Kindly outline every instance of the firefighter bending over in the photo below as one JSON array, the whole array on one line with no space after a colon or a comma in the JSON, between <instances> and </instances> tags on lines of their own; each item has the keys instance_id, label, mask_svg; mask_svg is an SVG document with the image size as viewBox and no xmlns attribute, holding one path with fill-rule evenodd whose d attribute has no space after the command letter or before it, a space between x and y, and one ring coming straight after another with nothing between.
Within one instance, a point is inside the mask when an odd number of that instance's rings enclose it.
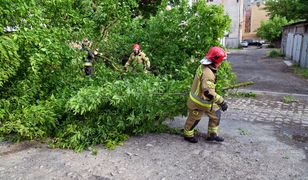
<instances>
[{"instance_id":1,"label":"firefighter bending over","mask_svg":"<svg viewBox=\"0 0 308 180\"><path fill-rule=\"evenodd\" d=\"M127 72L132 65L135 69L136 67L134 66L139 66L141 65L144 72L147 73L150 67L150 63L149 59L146 55L146 54L141 51L140 50L140 46L138 44L134 44L132 50L133 48L133 51L130 56L124 67Z\"/></svg>"}]
</instances>

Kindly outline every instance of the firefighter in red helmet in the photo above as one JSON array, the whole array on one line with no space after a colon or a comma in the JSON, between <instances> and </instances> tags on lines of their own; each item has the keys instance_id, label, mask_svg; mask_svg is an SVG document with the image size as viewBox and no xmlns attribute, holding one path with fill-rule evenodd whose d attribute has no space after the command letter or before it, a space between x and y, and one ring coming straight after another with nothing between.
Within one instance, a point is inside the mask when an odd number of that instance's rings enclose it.
<instances>
[{"instance_id":1,"label":"firefighter in red helmet","mask_svg":"<svg viewBox=\"0 0 308 180\"><path fill-rule=\"evenodd\" d=\"M221 114L221 110L225 112L228 108L226 101L220 95L215 92L216 80L216 72L220 65L222 61L226 59L227 55L223 49L219 47L212 47L208 52L204 58L200 61L201 63L196 72L187 104L189 112L186 122L184 126L184 139L192 143L197 143L198 141L194 133L194 129L201 119L202 115L205 114L209 117L208 127L208 131L206 139L208 141L214 141L221 142L225 140L222 137L218 136L218 131L220 120Z\"/></svg>"},{"instance_id":2,"label":"firefighter in red helmet","mask_svg":"<svg viewBox=\"0 0 308 180\"><path fill-rule=\"evenodd\" d=\"M127 72L132 64L134 66L142 66L143 71L146 73L149 71L147 71L150 67L150 63L149 59L146 55L146 54L141 51L140 50L140 46L138 44L134 44L132 48L133 51L130 56L124 67Z\"/></svg>"}]
</instances>

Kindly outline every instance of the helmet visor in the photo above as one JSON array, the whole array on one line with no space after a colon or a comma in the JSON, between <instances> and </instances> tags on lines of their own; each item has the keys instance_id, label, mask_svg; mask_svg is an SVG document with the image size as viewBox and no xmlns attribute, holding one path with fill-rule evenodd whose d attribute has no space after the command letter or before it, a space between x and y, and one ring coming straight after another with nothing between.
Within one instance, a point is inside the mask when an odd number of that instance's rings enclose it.
<instances>
[{"instance_id":1,"label":"helmet visor","mask_svg":"<svg viewBox=\"0 0 308 180\"><path fill-rule=\"evenodd\" d=\"M212 64L212 61L211 61L204 57L200 62L201 64L206 65Z\"/></svg>"},{"instance_id":2,"label":"helmet visor","mask_svg":"<svg viewBox=\"0 0 308 180\"><path fill-rule=\"evenodd\" d=\"M133 48L133 51L136 55L137 53L138 55L139 49L135 48L134 50Z\"/></svg>"}]
</instances>

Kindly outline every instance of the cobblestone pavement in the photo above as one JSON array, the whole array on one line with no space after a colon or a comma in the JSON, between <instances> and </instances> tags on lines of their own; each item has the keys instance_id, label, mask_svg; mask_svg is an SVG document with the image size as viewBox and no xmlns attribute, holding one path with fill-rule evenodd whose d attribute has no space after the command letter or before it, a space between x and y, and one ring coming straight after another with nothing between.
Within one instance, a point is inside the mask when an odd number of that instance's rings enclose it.
<instances>
[{"instance_id":1,"label":"cobblestone pavement","mask_svg":"<svg viewBox=\"0 0 308 180\"><path fill-rule=\"evenodd\" d=\"M232 119L236 119L245 121L256 122L264 122L275 123L275 125L288 125L300 127L308 127L308 105L307 101L302 101L294 102L289 104L282 102L281 98L277 97L265 96L254 98L240 98L236 97L228 98L229 104L230 104L230 108L227 113L224 113L225 118Z\"/></svg>"}]
</instances>

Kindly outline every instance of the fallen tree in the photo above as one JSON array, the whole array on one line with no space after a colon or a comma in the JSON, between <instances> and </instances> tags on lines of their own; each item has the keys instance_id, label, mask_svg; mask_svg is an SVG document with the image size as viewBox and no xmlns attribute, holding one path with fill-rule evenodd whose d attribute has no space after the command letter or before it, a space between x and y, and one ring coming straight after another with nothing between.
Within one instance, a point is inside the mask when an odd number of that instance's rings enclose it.
<instances>
[{"instance_id":1,"label":"fallen tree","mask_svg":"<svg viewBox=\"0 0 308 180\"><path fill-rule=\"evenodd\" d=\"M173 97L169 93L189 91L194 72L199 63L191 59L201 59L208 48L213 45L218 45L217 39L223 35L224 31L228 28L229 18L223 14L223 8L219 6L208 6L201 2L190 8L184 2L170 11L166 11L163 3L158 14L147 20L140 17L130 17L132 9L138 5L135 1L96 0L94 9L91 0L81 1L63 0L57 0L53 3L38 1L32 1L27 5L21 0L10 1L6 0L1 2L1 7L9 9L16 9L16 11L4 11L0 21L1 27L12 26L18 26L18 30L10 33L1 32L0 41L1 63L9 66L1 66L0 78L0 136L18 141L25 139L49 139L52 145L56 147L69 148L79 151L87 147L101 143L111 148L124 140L130 135L161 131L165 128L161 123L167 118L171 118L177 115L186 113L186 96ZM157 67L157 74L124 73L119 69L122 56L131 52L132 43L140 43L143 50L148 54L153 65ZM83 65L84 52L70 47L70 42L79 41L86 36L93 41L93 48L99 48L104 59L94 62L95 74L91 77L84 76ZM224 63L219 73L218 91L235 81L229 63ZM106 66L103 60L108 60L111 66ZM179 25L183 21L187 22L185 26ZM163 94L157 97L156 93Z\"/></svg>"}]
</instances>

